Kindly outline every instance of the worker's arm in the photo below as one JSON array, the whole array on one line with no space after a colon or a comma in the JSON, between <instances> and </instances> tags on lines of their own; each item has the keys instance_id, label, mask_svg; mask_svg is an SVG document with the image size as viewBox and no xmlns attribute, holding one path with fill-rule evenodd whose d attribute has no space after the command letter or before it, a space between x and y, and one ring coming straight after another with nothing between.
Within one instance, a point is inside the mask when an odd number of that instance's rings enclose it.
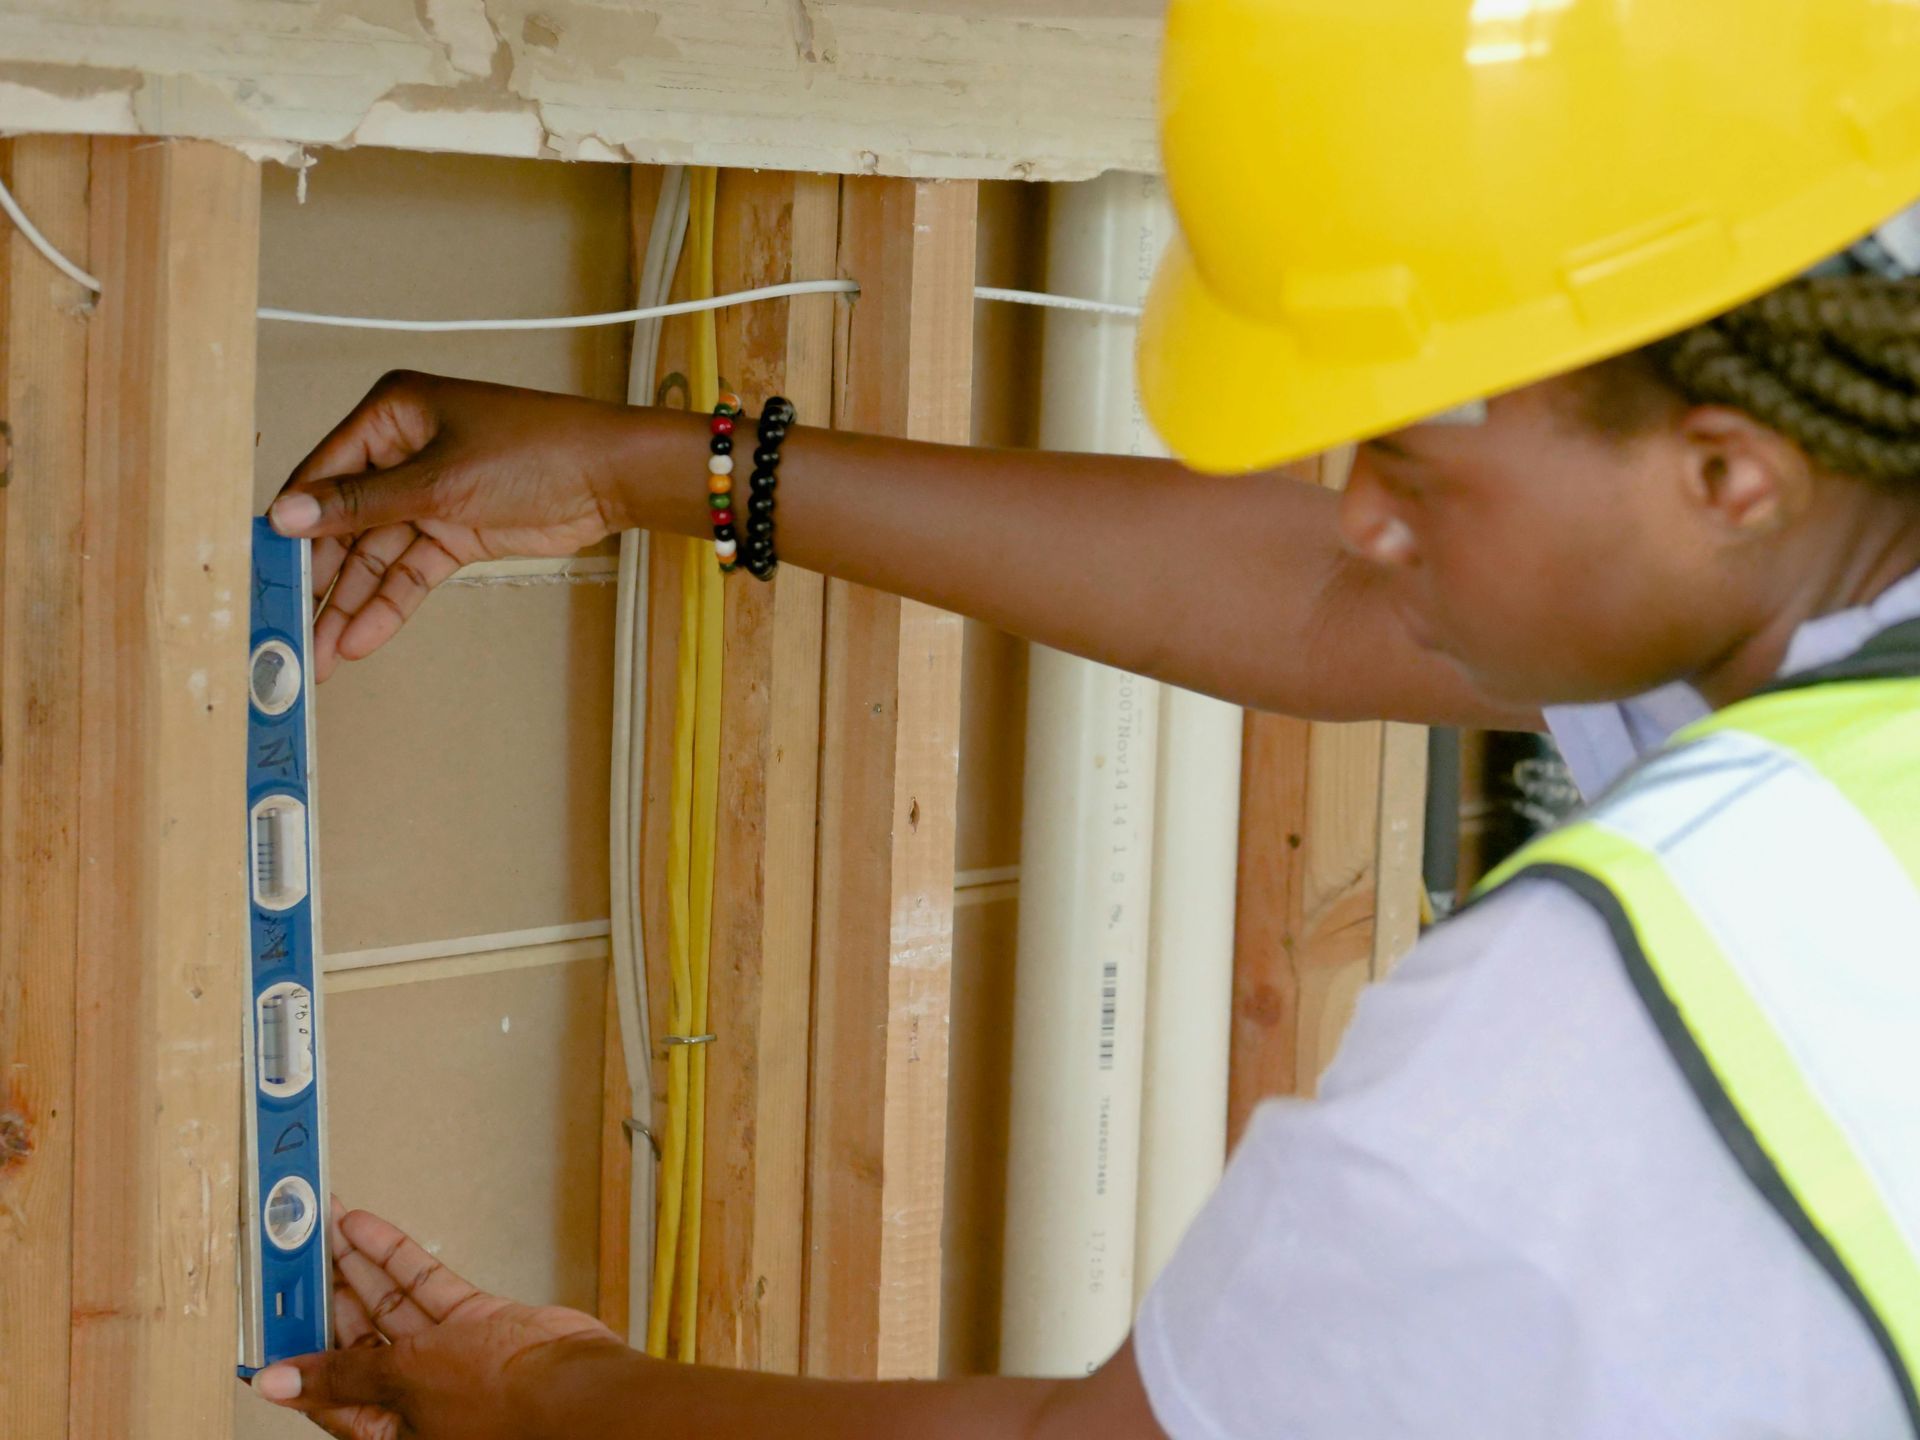
<instances>
[{"instance_id":1,"label":"worker's arm","mask_svg":"<svg viewBox=\"0 0 1920 1440\"><path fill-rule=\"evenodd\" d=\"M1414 644L1366 567L1344 554L1336 529L1337 496L1278 473L1202 478L1166 460L937 446L794 426L781 452L776 541L781 559L979 618L1035 641L1256 707L1316 718L1383 718L1516 726L1536 717L1482 700L1447 662ZM301 525L284 495L273 514L288 532L329 538L315 550L316 585L339 579L316 633L318 674L377 649L458 565L509 554L562 555L629 525L696 536L708 533L706 417L415 375L388 376L297 469L287 488L318 501L319 519ZM744 424L738 478L751 468Z\"/></svg>"},{"instance_id":2,"label":"worker's arm","mask_svg":"<svg viewBox=\"0 0 1920 1440\"><path fill-rule=\"evenodd\" d=\"M800 1440L1069 1440L1161 1440L1129 1348L1092 1377L1071 1380L977 1379L937 1382L852 1383L811 1380L654 1361L626 1347L589 1316L575 1311L517 1305L480 1291L445 1268L395 1226L359 1211L335 1220L337 1350L272 1367L256 1383L262 1394L305 1412L339 1440L541 1440L650 1440L666 1434L733 1440L775 1435Z\"/></svg>"}]
</instances>

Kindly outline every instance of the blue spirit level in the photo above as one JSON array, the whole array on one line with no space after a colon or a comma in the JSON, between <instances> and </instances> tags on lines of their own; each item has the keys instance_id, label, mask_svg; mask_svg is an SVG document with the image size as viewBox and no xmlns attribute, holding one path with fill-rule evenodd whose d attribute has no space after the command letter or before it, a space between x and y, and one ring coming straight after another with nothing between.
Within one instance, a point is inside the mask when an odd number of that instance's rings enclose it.
<instances>
[{"instance_id":1,"label":"blue spirit level","mask_svg":"<svg viewBox=\"0 0 1920 1440\"><path fill-rule=\"evenodd\" d=\"M317 872L313 859L313 729L308 670L312 617L308 543L280 537L264 519L255 519L253 530L246 837L248 857L250 960L244 1032L248 1073L244 1107L246 1155L242 1184L239 1370L243 1376L276 1361L327 1348L331 1338L324 1095L320 1019Z\"/></svg>"}]
</instances>

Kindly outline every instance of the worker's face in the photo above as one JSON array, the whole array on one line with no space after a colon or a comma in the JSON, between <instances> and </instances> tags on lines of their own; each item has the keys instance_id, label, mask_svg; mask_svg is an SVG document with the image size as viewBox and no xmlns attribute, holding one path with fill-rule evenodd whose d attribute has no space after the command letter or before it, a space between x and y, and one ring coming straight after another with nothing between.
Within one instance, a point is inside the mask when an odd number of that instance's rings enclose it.
<instances>
[{"instance_id":1,"label":"worker's face","mask_svg":"<svg viewBox=\"0 0 1920 1440\"><path fill-rule=\"evenodd\" d=\"M1724 517L1700 501L1697 448L1681 432L1656 428L1624 440L1582 426L1573 405L1548 382L1494 400L1484 424L1415 426L1361 446L1343 502L1341 531L1351 552L1373 565L1417 641L1451 658L1492 699L1539 705L1621 698L1702 673L1742 641L1757 607L1753 546L1730 544Z\"/></svg>"}]
</instances>

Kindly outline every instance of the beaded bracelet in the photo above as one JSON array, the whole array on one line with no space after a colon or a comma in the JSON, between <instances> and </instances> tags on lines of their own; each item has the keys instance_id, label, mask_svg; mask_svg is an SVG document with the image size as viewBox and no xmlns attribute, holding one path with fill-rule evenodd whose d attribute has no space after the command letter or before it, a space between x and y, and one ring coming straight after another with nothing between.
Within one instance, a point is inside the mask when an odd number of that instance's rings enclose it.
<instances>
[{"instance_id":1,"label":"beaded bracelet","mask_svg":"<svg viewBox=\"0 0 1920 1440\"><path fill-rule=\"evenodd\" d=\"M730 573L736 568L738 548L732 505L733 442L732 436L741 406L738 396L729 393L722 396L715 406L710 424L710 447L708 489L716 558L722 571Z\"/></svg>"},{"instance_id":2,"label":"beaded bracelet","mask_svg":"<svg viewBox=\"0 0 1920 1440\"><path fill-rule=\"evenodd\" d=\"M780 446L796 416L795 407L784 397L774 396L767 401L758 423L758 445L753 454L754 468L750 477L749 517L746 523L747 536L744 563L749 572L762 581L769 580L777 567L773 538L775 499Z\"/></svg>"}]
</instances>

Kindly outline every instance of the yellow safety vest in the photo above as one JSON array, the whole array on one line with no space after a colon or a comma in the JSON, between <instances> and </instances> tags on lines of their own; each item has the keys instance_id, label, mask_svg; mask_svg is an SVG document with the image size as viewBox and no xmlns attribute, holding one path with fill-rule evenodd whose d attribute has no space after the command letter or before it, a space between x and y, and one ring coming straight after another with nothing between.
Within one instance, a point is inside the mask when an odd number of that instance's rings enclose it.
<instances>
[{"instance_id":1,"label":"yellow safety vest","mask_svg":"<svg viewBox=\"0 0 1920 1440\"><path fill-rule=\"evenodd\" d=\"M1891 1365L1917 1434L1920 1428L1920 1089L1920 621L1888 630L1851 658L1735 704L1681 732L1570 823L1531 844L1487 879L1482 894L1521 877L1546 877L1570 887L1607 919L1637 993L1720 1135L1750 1178L1857 1309Z\"/></svg>"}]
</instances>

